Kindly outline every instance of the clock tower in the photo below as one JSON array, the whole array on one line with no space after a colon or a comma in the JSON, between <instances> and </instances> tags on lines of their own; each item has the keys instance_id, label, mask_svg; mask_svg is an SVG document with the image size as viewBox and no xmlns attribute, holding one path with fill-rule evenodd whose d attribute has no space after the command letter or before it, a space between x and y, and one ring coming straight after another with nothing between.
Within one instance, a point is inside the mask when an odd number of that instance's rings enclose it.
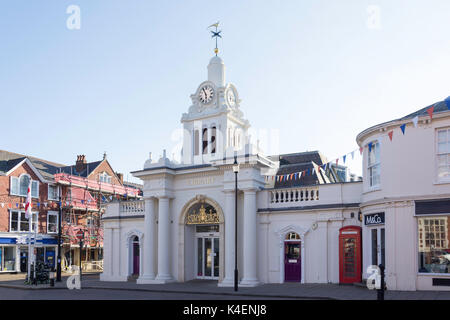
<instances>
[{"instance_id":1,"label":"clock tower","mask_svg":"<svg viewBox=\"0 0 450 320\"><path fill-rule=\"evenodd\" d=\"M248 121L243 118L243 114L240 108L240 101L237 90L233 84L226 82L224 61L217 55L210 60L207 68L208 74L208 78L198 86L195 92L191 96L192 104L189 109L188 113L184 113L181 120L184 130L183 139L182 160L183 164L206 164L213 160L223 159L226 153L230 153L241 150L247 142L248 129L250 126Z\"/></svg>"}]
</instances>

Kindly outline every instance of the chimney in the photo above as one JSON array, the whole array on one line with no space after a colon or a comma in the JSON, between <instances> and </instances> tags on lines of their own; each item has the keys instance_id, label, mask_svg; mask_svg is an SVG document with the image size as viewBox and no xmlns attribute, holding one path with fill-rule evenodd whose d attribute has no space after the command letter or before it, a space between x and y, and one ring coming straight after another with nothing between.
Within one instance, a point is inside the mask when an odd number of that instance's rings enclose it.
<instances>
[{"instance_id":1,"label":"chimney","mask_svg":"<svg viewBox=\"0 0 450 320\"><path fill-rule=\"evenodd\" d=\"M117 173L116 171L116 174L118 177L121 184L123 184L123 174L121 173Z\"/></svg>"},{"instance_id":2,"label":"chimney","mask_svg":"<svg viewBox=\"0 0 450 320\"><path fill-rule=\"evenodd\" d=\"M85 156L86 155L79 155L77 156L76 165L76 170L79 174L80 173L86 169L87 163Z\"/></svg>"}]
</instances>

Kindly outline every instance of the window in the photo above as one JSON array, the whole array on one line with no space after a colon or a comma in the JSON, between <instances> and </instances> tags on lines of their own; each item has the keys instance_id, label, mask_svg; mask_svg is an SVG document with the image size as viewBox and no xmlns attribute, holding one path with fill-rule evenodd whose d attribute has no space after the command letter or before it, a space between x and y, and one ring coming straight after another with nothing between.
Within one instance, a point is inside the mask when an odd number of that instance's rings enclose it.
<instances>
[{"instance_id":1,"label":"window","mask_svg":"<svg viewBox=\"0 0 450 320\"><path fill-rule=\"evenodd\" d=\"M211 136L211 153L214 154L216 153L216 127L214 126L212 127Z\"/></svg>"},{"instance_id":2,"label":"window","mask_svg":"<svg viewBox=\"0 0 450 320\"><path fill-rule=\"evenodd\" d=\"M58 231L58 213L56 212L48 212L47 217L47 233L57 233Z\"/></svg>"},{"instance_id":3,"label":"window","mask_svg":"<svg viewBox=\"0 0 450 320\"><path fill-rule=\"evenodd\" d=\"M203 154L207 154L208 152L208 130L207 128L203 128L202 133L202 142Z\"/></svg>"},{"instance_id":4,"label":"window","mask_svg":"<svg viewBox=\"0 0 450 320\"><path fill-rule=\"evenodd\" d=\"M377 142L372 142L370 143L371 147L368 153L368 166L369 186L372 187L379 186L380 182L380 151L379 143Z\"/></svg>"},{"instance_id":5,"label":"window","mask_svg":"<svg viewBox=\"0 0 450 320\"><path fill-rule=\"evenodd\" d=\"M5 247L0 247L0 271L15 271L16 248L11 246L3 246Z\"/></svg>"},{"instance_id":6,"label":"window","mask_svg":"<svg viewBox=\"0 0 450 320\"><path fill-rule=\"evenodd\" d=\"M102 182L107 183L111 183L111 176L109 176L106 172L102 172L104 173L99 174L99 181Z\"/></svg>"},{"instance_id":7,"label":"window","mask_svg":"<svg viewBox=\"0 0 450 320\"><path fill-rule=\"evenodd\" d=\"M437 172L439 180L446 179L450 179L450 128L448 129L438 130L437 133L437 149L436 147L437 153L436 157L437 159Z\"/></svg>"},{"instance_id":8,"label":"window","mask_svg":"<svg viewBox=\"0 0 450 320\"><path fill-rule=\"evenodd\" d=\"M10 194L13 195L22 196L26 197L30 180L30 176L26 174L23 174L19 177L11 177L10 180ZM32 183L31 194L33 198L38 198L39 196L39 182L32 179Z\"/></svg>"},{"instance_id":9,"label":"window","mask_svg":"<svg viewBox=\"0 0 450 320\"><path fill-rule=\"evenodd\" d=\"M23 211L15 210L11 210L10 213L10 232L29 232L30 230L29 225L29 221L25 216L25 212ZM35 231L36 224L37 220L37 216L36 212L32 212L32 230L30 231Z\"/></svg>"},{"instance_id":10,"label":"window","mask_svg":"<svg viewBox=\"0 0 450 320\"><path fill-rule=\"evenodd\" d=\"M48 185L48 200L59 200L58 187L54 185Z\"/></svg>"},{"instance_id":11,"label":"window","mask_svg":"<svg viewBox=\"0 0 450 320\"><path fill-rule=\"evenodd\" d=\"M450 216L441 216L439 217L434 217L418 218L418 246L419 250L418 254L419 264L419 272L424 273L450 273L450 256L449 233L448 227L449 227Z\"/></svg>"}]
</instances>

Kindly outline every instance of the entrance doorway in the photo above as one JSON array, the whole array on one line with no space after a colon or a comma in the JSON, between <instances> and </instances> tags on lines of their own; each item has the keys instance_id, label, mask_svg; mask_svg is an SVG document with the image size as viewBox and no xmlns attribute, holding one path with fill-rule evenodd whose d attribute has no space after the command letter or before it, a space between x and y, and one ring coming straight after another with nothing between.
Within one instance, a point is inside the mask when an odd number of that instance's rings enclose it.
<instances>
[{"instance_id":1,"label":"entrance doorway","mask_svg":"<svg viewBox=\"0 0 450 320\"><path fill-rule=\"evenodd\" d=\"M136 235L133 239L132 243L133 247L133 261L132 259L133 265L133 269L132 275L139 275L140 267L139 263L140 261L140 254L139 239Z\"/></svg>"},{"instance_id":2,"label":"entrance doorway","mask_svg":"<svg viewBox=\"0 0 450 320\"><path fill-rule=\"evenodd\" d=\"M219 238L218 225L213 225L211 226L196 226L196 233L195 238L196 246L195 250L196 256L196 268L195 266L196 274L196 278L201 279L219 279L220 261L220 244Z\"/></svg>"},{"instance_id":3,"label":"entrance doorway","mask_svg":"<svg viewBox=\"0 0 450 320\"><path fill-rule=\"evenodd\" d=\"M372 228L370 229L371 235L371 264L374 265L379 266L377 265L381 264L386 267L385 260L385 230L384 226L382 227L378 227Z\"/></svg>"},{"instance_id":4,"label":"entrance doorway","mask_svg":"<svg viewBox=\"0 0 450 320\"><path fill-rule=\"evenodd\" d=\"M301 247L300 236L296 233L292 232L287 234L285 241L285 282L301 282Z\"/></svg>"}]
</instances>

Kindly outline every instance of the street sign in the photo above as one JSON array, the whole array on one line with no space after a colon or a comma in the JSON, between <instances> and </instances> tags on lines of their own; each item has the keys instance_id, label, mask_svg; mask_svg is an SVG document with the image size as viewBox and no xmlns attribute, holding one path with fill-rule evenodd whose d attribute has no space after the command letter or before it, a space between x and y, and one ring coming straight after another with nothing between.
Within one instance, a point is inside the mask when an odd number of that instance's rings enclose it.
<instances>
[{"instance_id":1,"label":"street sign","mask_svg":"<svg viewBox=\"0 0 450 320\"><path fill-rule=\"evenodd\" d=\"M84 231L80 230L78 231L77 231L76 235L77 239L81 241L84 237Z\"/></svg>"}]
</instances>

